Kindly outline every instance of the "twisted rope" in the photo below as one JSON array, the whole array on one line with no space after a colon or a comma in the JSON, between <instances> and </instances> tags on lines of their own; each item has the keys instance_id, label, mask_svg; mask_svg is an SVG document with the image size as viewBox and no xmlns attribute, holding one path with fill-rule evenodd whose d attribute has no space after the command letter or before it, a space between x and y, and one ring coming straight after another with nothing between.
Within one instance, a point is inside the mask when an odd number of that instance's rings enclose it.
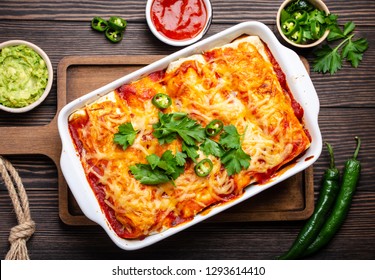
<instances>
[{"instance_id":1,"label":"twisted rope","mask_svg":"<svg viewBox=\"0 0 375 280\"><path fill-rule=\"evenodd\" d=\"M13 227L10 232L9 241L11 246L5 258L7 260L29 260L28 252L26 243L35 231L35 223L31 218L28 199L25 189L17 172L10 162L0 156L0 172L10 195L17 218L18 222L18 225Z\"/></svg>"}]
</instances>

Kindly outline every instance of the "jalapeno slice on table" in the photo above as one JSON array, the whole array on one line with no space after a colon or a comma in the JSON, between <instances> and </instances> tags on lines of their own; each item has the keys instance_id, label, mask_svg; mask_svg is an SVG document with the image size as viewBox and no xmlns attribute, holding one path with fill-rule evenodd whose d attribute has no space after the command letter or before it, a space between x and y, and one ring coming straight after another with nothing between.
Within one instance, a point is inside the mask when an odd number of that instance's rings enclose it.
<instances>
[{"instance_id":1,"label":"jalapeno slice on table","mask_svg":"<svg viewBox=\"0 0 375 280\"><path fill-rule=\"evenodd\" d=\"M127 25L127 21L120 17L115 16L111 16L108 22L109 27L115 30L120 31L124 31Z\"/></svg>"},{"instance_id":2,"label":"jalapeno slice on table","mask_svg":"<svg viewBox=\"0 0 375 280\"><path fill-rule=\"evenodd\" d=\"M105 30L105 35L107 39L111 41L112 43L116 43L120 42L123 38L123 32L116 30L115 30L111 28L107 28L106 32Z\"/></svg>"},{"instance_id":3,"label":"jalapeno slice on table","mask_svg":"<svg viewBox=\"0 0 375 280\"><path fill-rule=\"evenodd\" d=\"M197 163L194 170L195 170L196 175L200 177L205 177L209 175L213 168L213 164L211 160L207 158L206 158Z\"/></svg>"},{"instance_id":4,"label":"jalapeno slice on table","mask_svg":"<svg viewBox=\"0 0 375 280\"><path fill-rule=\"evenodd\" d=\"M209 123L206 127L205 130L206 134L210 137L215 136L220 133L224 126L222 121L218 119L215 119Z\"/></svg>"},{"instance_id":5,"label":"jalapeno slice on table","mask_svg":"<svg viewBox=\"0 0 375 280\"><path fill-rule=\"evenodd\" d=\"M100 32L104 32L108 27L108 22L104 19L100 17L94 17L91 22L91 27L95 30L99 31Z\"/></svg>"},{"instance_id":6,"label":"jalapeno slice on table","mask_svg":"<svg viewBox=\"0 0 375 280\"><path fill-rule=\"evenodd\" d=\"M167 94L161 93L157 93L152 99L152 104L158 108L161 109L165 109L169 107L172 103L172 99Z\"/></svg>"}]
</instances>

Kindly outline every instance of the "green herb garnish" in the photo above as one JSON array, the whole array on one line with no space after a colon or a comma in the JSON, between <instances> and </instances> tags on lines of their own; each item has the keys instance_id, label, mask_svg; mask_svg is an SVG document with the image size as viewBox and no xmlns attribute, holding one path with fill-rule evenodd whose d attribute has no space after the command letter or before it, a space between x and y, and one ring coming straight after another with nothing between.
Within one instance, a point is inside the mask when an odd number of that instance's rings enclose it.
<instances>
[{"instance_id":1,"label":"green herb garnish","mask_svg":"<svg viewBox=\"0 0 375 280\"><path fill-rule=\"evenodd\" d=\"M245 153L241 147L241 137L234 125L224 126L225 133L221 134L219 142L226 150L224 154L220 158L226 169L229 176L238 173L243 169L247 169L249 167L251 158L248 154Z\"/></svg>"},{"instance_id":2,"label":"green herb garnish","mask_svg":"<svg viewBox=\"0 0 375 280\"><path fill-rule=\"evenodd\" d=\"M193 146L197 144L195 143L203 141L206 137L204 128L194 120L188 117L186 113L176 113L164 114L161 112L159 112L159 122L153 125L154 130L153 135L158 139L160 144L169 143L176 139L178 135L187 145Z\"/></svg>"},{"instance_id":3,"label":"green herb garnish","mask_svg":"<svg viewBox=\"0 0 375 280\"><path fill-rule=\"evenodd\" d=\"M211 166L212 162L208 159L203 160L199 163L196 160L200 157L198 151L201 150L206 156L211 155L219 158L230 176L237 173L244 169L248 168L250 164L250 156L245 153L241 147L241 136L234 125L223 126L223 130L219 136L219 142L210 139L205 130L201 125L194 120L188 117L186 113L181 112L166 114L159 112L159 122L153 125L154 130L153 134L158 140L160 144L170 143L179 137L182 141L182 152L176 152L175 156L170 150L165 151L161 157L155 154L152 154L146 157L148 164L140 163L129 167L133 176L143 184L152 185L156 185L176 180L184 171L187 158L191 159L196 165L195 170L199 169L202 173L197 176L206 176L206 173L201 170L197 167L198 163L202 168L207 167L206 163ZM134 142L137 133L129 122L119 126L119 133L115 134L114 141L119 144L125 149ZM205 165L202 167L202 161Z\"/></svg>"},{"instance_id":4,"label":"green herb garnish","mask_svg":"<svg viewBox=\"0 0 375 280\"><path fill-rule=\"evenodd\" d=\"M129 121L128 123L122 124L118 127L118 133L115 134L113 140L116 143L120 145L121 145L124 150L129 146L133 144L135 139L138 132L139 131L134 130L133 126Z\"/></svg>"},{"instance_id":5,"label":"green herb garnish","mask_svg":"<svg viewBox=\"0 0 375 280\"><path fill-rule=\"evenodd\" d=\"M129 167L131 172L137 180L138 180L143 184L151 185L155 185L169 182L174 180L178 178L184 170L185 161L186 155L178 151L174 156L171 151L168 150L163 153L164 154L160 157L155 154L150 155L146 157L149 164L137 164Z\"/></svg>"},{"instance_id":6,"label":"green herb garnish","mask_svg":"<svg viewBox=\"0 0 375 280\"><path fill-rule=\"evenodd\" d=\"M341 68L344 59L350 63L351 63L352 67L357 67L362 59L364 53L368 48L368 43L366 39L362 38L355 40L353 40L354 35L353 32L355 28L355 24L352 22L347 22L344 26L343 31L337 24L332 27L329 36L327 37L327 41L333 41L342 40L336 47L332 48L327 44L324 45L320 48L315 51L316 59L314 60L313 71L325 73L329 72L331 75L337 72Z\"/></svg>"}]
</instances>

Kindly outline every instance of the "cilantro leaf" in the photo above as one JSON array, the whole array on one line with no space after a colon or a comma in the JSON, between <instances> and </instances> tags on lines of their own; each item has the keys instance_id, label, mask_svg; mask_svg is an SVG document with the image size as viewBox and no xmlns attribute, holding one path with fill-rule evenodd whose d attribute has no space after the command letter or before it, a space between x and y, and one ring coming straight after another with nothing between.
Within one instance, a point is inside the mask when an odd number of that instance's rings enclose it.
<instances>
[{"instance_id":1,"label":"cilantro leaf","mask_svg":"<svg viewBox=\"0 0 375 280\"><path fill-rule=\"evenodd\" d=\"M283 22L290 18L291 18L290 12L289 14L285 9L282 9L280 16L280 22Z\"/></svg>"},{"instance_id":2,"label":"cilantro leaf","mask_svg":"<svg viewBox=\"0 0 375 280\"><path fill-rule=\"evenodd\" d=\"M330 32L327 38L328 41L334 41L336 40L345 38L345 36L343 32L338 25L334 25L330 27Z\"/></svg>"},{"instance_id":3,"label":"cilantro leaf","mask_svg":"<svg viewBox=\"0 0 375 280\"><path fill-rule=\"evenodd\" d=\"M235 174L239 173L243 168L245 169L249 167L251 157L242 150L241 145L240 135L234 125L229 125L224 127L224 132L220 136L219 143L228 150L221 153L220 159L222 163L225 167L229 176Z\"/></svg>"},{"instance_id":4,"label":"cilantro leaf","mask_svg":"<svg viewBox=\"0 0 375 280\"><path fill-rule=\"evenodd\" d=\"M220 157L223 155L224 151L222 147L216 142L208 138L201 144L200 148L206 156L211 155L221 158Z\"/></svg>"},{"instance_id":5,"label":"cilantro leaf","mask_svg":"<svg viewBox=\"0 0 375 280\"><path fill-rule=\"evenodd\" d=\"M153 170L159 165L160 161L160 157L155 154L150 154L152 155L148 155L146 158L150 165Z\"/></svg>"},{"instance_id":6,"label":"cilantro leaf","mask_svg":"<svg viewBox=\"0 0 375 280\"><path fill-rule=\"evenodd\" d=\"M350 64L354 67L358 67L359 63L362 59L363 55L362 53L368 48L368 43L366 39L362 38L355 41L349 40L347 44L343 47L342 52L342 57L348 59L346 60L352 63Z\"/></svg>"},{"instance_id":7,"label":"cilantro leaf","mask_svg":"<svg viewBox=\"0 0 375 280\"><path fill-rule=\"evenodd\" d=\"M355 28L355 24L354 23L350 21L351 22L347 22L344 26L344 29L343 34L346 36L352 32Z\"/></svg>"},{"instance_id":8,"label":"cilantro leaf","mask_svg":"<svg viewBox=\"0 0 375 280\"><path fill-rule=\"evenodd\" d=\"M344 24L342 31L337 23L337 16L328 19L333 24L329 25L330 32L327 38L327 42L343 39L333 50L329 45L325 45L314 52L316 58L313 63L313 70L317 72L327 73L328 72L332 75L342 67L343 59L345 59L351 63L352 67L358 67L359 64L363 57L363 53L368 49L368 42L364 37L354 41L352 39L354 36L353 32L356 27L354 23L350 21Z\"/></svg>"},{"instance_id":9,"label":"cilantro leaf","mask_svg":"<svg viewBox=\"0 0 375 280\"><path fill-rule=\"evenodd\" d=\"M231 148L236 149L240 148L240 136L235 126L233 125L229 125L223 127L224 132L220 135L219 143L224 147L229 149Z\"/></svg>"},{"instance_id":10,"label":"cilantro leaf","mask_svg":"<svg viewBox=\"0 0 375 280\"><path fill-rule=\"evenodd\" d=\"M316 55L316 60L314 61L313 70L317 72L321 72L323 73L330 72L331 75L338 71L337 70L341 69L342 64L342 60L337 50L337 48L333 49L327 45L324 45L324 46L313 53Z\"/></svg>"},{"instance_id":11,"label":"cilantro leaf","mask_svg":"<svg viewBox=\"0 0 375 280\"><path fill-rule=\"evenodd\" d=\"M187 157L189 157L191 159L196 163L196 160L199 156L198 152L197 154L198 147L196 145L192 146L187 145L185 142L182 142L182 151L186 153Z\"/></svg>"},{"instance_id":12,"label":"cilantro leaf","mask_svg":"<svg viewBox=\"0 0 375 280\"><path fill-rule=\"evenodd\" d=\"M158 167L159 167L164 170L165 170L166 174L172 178L173 179L177 179L184 170L184 167L180 165L177 161L175 156L174 156L170 150L166 150L161 157L160 163L159 163Z\"/></svg>"},{"instance_id":13,"label":"cilantro leaf","mask_svg":"<svg viewBox=\"0 0 375 280\"><path fill-rule=\"evenodd\" d=\"M310 23L314 21L316 21L320 23L320 24L324 24L325 22L325 12L323 11L317 10L315 10L309 13L309 17L308 19Z\"/></svg>"},{"instance_id":14,"label":"cilantro leaf","mask_svg":"<svg viewBox=\"0 0 375 280\"><path fill-rule=\"evenodd\" d=\"M366 51L368 48L368 43L367 39L363 38L361 38L357 40L352 43L354 44L357 51L362 53Z\"/></svg>"},{"instance_id":15,"label":"cilantro leaf","mask_svg":"<svg viewBox=\"0 0 375 280\"><path fill-rule=\"evenodd\" d=\"M181 152L177 152L175 158L176 158L176 162L178 166L184 166L186 162L187 155L186 154Z\"/></svg>"},{"instance_id":16,"label":"cilantro leaf","mask_svg":"<svg viewBox=\"0 0 375 280\"><path fill-rule=\"evenodd\" d=\"M134 175L135 179L139 180L142 184L151 185L155 185L165 183L170 181L170 178L160 169L152 169L150 164L137 164L135 165L129 167L129 168L132 174Z\"/></svg>"},{"instance_id":17,"label":"cilantro leaf","mask_svg":"<svg viewBox=\"0 0 375 280\"><path fill-rule=\"evenodd\" d=\"M337 22L338 16L336 14L332 14L332 13L328 15L325 19L326 23L328 26L328 28L330 28L335 25L336 26L337 26Z\"/></svg>"},{"instance_id":18,"label":"cilantro leaf","mask_svg":"<svg viewBox=\"0 0 375 280\"><path fill-rule=\"evenodd\" d=\"M238 148L240 149L232 149L224 153L225 154L221 157L221 161L224 165L226 169L229 176L235 174L239 173L242 169L247 169L250 165L250 161L251 157L242 150L242 148Z\"/></svg>"},{"instance_id":19,"label":"cilantro leaf","mask_svg":"<svg viewBox=\"0 0 375 280\"><path fill-rule=\"evenodd\" d=\"M188 145L194 145L198 142L202 141L206 138L204 128L194 120L188 117L186 113L176 113L164 114L160 112L159 115L159 122L153 125L154 130L153 135L158 139L160 144L169 143L178 137L177 135L181 137L184 142Z\"/></svg>"},{"instance_id":20,"label":"cilantro leaf","mask_svg":"<svg viewBox=\"0 0 375 280\"><path fill-rule=\"evenodd\" d=\"M122 146L124 150L129 146L133 144L137 135L138 131L135 131L131 123L129 121L128 123L122 124L118 127L118 132L115 134L114 135L113 141L118 144Z\"/></svg>"},{"instance_id":21,"label":"cilantro leaf","mask_svg":"<svg viewBox=\"0 0 375 280\"><path fill-rule=\"evenodd\" d=\"M168 182L176 179L183 173L184 169L184 158L187 156L180 152L178 152L175 157L170 150L166 150L161 157L157 156L156 154L152 154L146 157L149 164L137 164L129 167L131 172L137 180L144 184L151 185L155 185Z\"/></svg>"}]
</instances>

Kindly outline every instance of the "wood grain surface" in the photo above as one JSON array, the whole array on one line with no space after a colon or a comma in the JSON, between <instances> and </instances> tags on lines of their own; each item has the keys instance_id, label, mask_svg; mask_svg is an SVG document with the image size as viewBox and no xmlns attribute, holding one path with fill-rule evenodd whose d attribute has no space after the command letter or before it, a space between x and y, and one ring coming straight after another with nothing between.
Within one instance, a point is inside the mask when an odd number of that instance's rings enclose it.
<instances>
[{"instance_id":1,"label":"wood grain surface","mask_svg":"<svg viewBox=\"0 0 375 280\"><path fill-rule=\"evenodd\" d=\"M145 249L129 252L118 249L99 226L68 226L59 219L58 171L55 162L49 157L30 151L20 155L12 154L6 155L21 175L29 197L32 217L37 225L36 233L28 242L30 259L270 259L287 250L305 221L249 222L222 223L218 222L202 223ZM359 135L363 142L359 158L362 163L362 174L348 217L339 232L328 246L309 258L314 259L375 259L375 110L375 1L363 1L325 0L332 13L338 14L341 23L351 20L356 24L356 37L366 37L370 45L359 67L355 69L344 63L342 70L332 76L312 72L311 77L319 96L321 107L319 117L319 122L324 140L330 142L334 147L337 165L341 169L346 161L352 154L355 145L354 136ZM40 46L50 57L56 74L59 62L66 56L98 55L102 56L125 55L167 55L180 49L160 43L151 33L146 24L144 12L146 1L133 0L103 1L74 0L66 1L9 0L1 1L0 16L0 42L15 39L27 40ZM207 37L243 21L258 20L269 26L276 34L275 19L281 0L236 0L232 1L212 0L214 18ZM0 137L6 127L15 127L27 134L28 128L35 126L48 126L57 114L57 76L50 94L40 107L28 113L16 115L0 111ZM102 35L90 29L91 17L98 16L120 15L129 21L123 42L115 45L108 42ZM9 248L8 238L10 229L17 224L12 204L2 181L0 183L0 259L4 257ZM322 175L328 164L328 153L324 149L322 155L314 165L314 179L315 199L320 188ZM313 49L296 51L313 63Z\"/></svg>"}]
</instances>

